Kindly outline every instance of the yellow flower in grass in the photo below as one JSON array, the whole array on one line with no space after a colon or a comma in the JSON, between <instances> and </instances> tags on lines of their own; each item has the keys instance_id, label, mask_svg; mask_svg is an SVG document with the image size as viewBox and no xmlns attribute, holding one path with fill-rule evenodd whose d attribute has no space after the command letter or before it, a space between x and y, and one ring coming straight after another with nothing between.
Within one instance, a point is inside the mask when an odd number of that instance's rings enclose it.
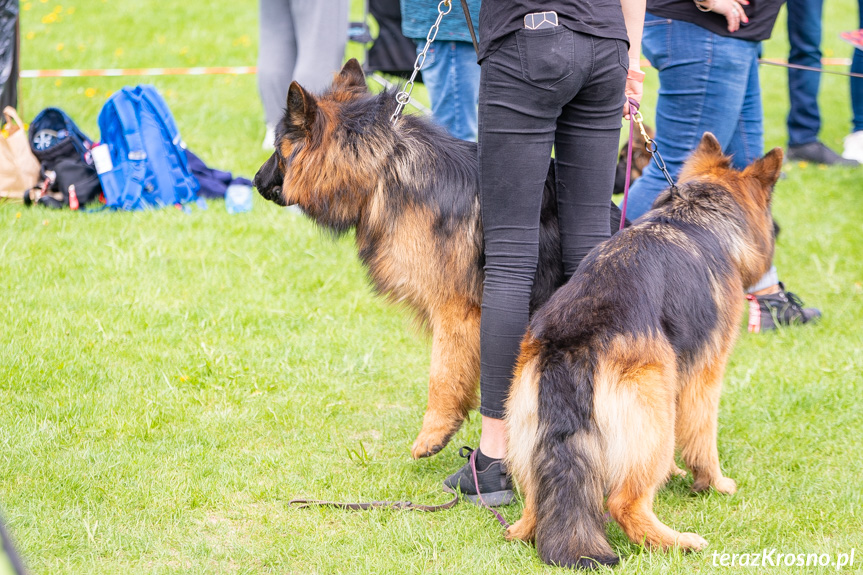
<instances>
[{"instance_id":1,"label":"yellow flower in grass","mask_svg":"<svg viewBox=\"0 0 863 575\"><path fill-rule=\"evenodd\" d=\"M56 87L60 87L62 84L62 79L56 79L55 82L54 81Z\"/></svg>"},{"instance_id":2,"label":"yellow flower in grass","mask_svg":"<svg viewBox=\"0 0 863 575\"><path fill-rule=\"evenodd\" d=\"M28 11L32 8L32 4L29 2L27 2L22 6L23 10Z\"/></svg>"},{"instance_id":3,"label":"yellow flower in grass","mask_svg":"<svg viewBox=\"0 0 863 575\"><path fill-rule=\"evenodd\" d=\"M32 32L28 32L25 37L27 40L31 40L35 38L36 35L35 32L30 31Z\"/></svg>"},{"instance_id":4,"label":"yellow flower in grass","mask_svg":"<svg viewBox=\"0 0 863 575\"><path fill-rule=\"evenodd\" d=\"M97 92L96 88L90 87L85 90L85 96L89 98L92 98L96 96Z\"/></svg>"},{"instance_id":5,"label":"yellow flower in grass","mask_svg":"<svg viewBox=\"0 0 863 575\"><path fill-rule=\"evenodd\" d=\"M123 48L117 48L115 51L114 55L117 59L118 58L123 56L124 52Z\"/></svg>"},{"instance_id":6,"label":"yellow flower in grass","mask_svg":"<svg viewBox=\"0 0 863 575\"><path fill-rule=\"evenodd\" d=\"M57 52L58 51L61 51L65 48L64 43L58 43L56 47Z\"/></svg>"},{"instance_id":7,"label":"yellow flower in grass","mask_svg":"<svg viewBox=\"0 0 863 575\"><path fill-rule=\"evenodd\" d=\"M75 9L74 5L73 7L69 7L66 11L66 13L70 15L74 14L75 10Z\"/></svg>"},{"instance_id":8,"label":"yellow flower in grass","mask_svg":"<svg viewBox=\"0 0 863 575\"><path fill-rule=\"evenodd\" d=\"M48 24L57 22L58 18L57 14L53 12L43 16L43 17L41 21L45 24Z\"/></svg>"}]
</instances>

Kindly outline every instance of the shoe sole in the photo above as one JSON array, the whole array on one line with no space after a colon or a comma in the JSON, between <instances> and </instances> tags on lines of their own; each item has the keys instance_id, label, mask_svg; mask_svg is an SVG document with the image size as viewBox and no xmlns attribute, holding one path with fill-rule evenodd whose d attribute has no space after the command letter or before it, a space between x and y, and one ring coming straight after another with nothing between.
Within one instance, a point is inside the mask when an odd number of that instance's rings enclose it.
<instances>
[{"instance_id":1,"label":"shoe sole","mask_svg":"<svg viewBox=\"0 0 863 575\"><path fill-rule=\"evenodd\" d=\"M474 505L481 507L485 504L485 506L492 507L511 505L515 497L513 490L502 490L502 491L483 493L481 495L473 495L461 493L461 496ZM455 490L445 485L443 487L444 491L452 494L456 494Z\"/></svg>"}]
</instances>

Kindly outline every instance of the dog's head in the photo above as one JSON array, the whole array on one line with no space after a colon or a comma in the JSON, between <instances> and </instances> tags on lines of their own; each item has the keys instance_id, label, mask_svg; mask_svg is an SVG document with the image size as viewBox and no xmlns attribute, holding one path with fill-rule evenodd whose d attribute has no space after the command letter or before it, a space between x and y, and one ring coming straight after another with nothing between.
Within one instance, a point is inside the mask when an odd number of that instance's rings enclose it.
<instances>
[{"instance_id":1,"label":"dog's head","mask_svg":"<svg viewBox=\"0 0 863 575\"><path fill-rule=\"evenodd\" d=\"M332 86L319 97L315 97L296 82L290 85L285 112L275 131L275 149L272 155L260 168L254 178L254 184L261 196L282 206L299 204L305 208L303 193L309 189L308 182L317 176L312 171L326 169L321 163L321 151L332 144L331 137L339 106L367 92L365 78L360 65L356 59L350 59L335 77Z\"/></svg>"},{"instance_id":2,"label":"dog's head","mask_svg":"<svg viewBox=\"0 0 863 575\"><path fill-rule=\"evenodd\" d=\"M640 131L635 132L633 139L633 147L630 174L630 184L640 177L643 171L651 161L651 155L646 148L646 142ZM624 192L625 184L628 147L628 142L621 147L619 154L615 177L613 193L620 194ZM654 138L654 130L650 127L645 125L645 130L650 138Z\"/></svg>"},{"instance_id":3,"label":"dog's head","mask_svg":"<svg viewBox=\"0 0 863 575\"><path fill-rule=\"evenodd\" d=\"M703 137L699 145L686 162L678 178L679 198L669 191L664 192L657 198L654 208L677 203L680 208L679 213L691 212L694 221L700 218L727 222L727 243L732 246L741 269L745 286L751 285L768 270L772 259L776 232L771 213L772 192L781 172L783 153L782 148L775 148L742 170L735 169L729 156L724 155L720 143L709 131Z\"/></svg>"}]
</instances>

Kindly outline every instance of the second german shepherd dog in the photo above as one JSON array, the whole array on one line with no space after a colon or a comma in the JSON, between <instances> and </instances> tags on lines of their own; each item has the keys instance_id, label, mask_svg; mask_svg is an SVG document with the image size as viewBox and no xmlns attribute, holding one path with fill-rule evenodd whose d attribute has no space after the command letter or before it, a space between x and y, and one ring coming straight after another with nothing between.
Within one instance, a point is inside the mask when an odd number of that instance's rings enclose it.
<instances>
[{"instance_id":1,"label":"second german shepherd dog","mask_svg":"<svg viewBox=\"0 0 863 575\"><path fill-rule=\"evenodd\" d=\"M678 546L685 550L702 550L708 543L696 533L680 533L662 523L651 510L655 491L673 474L683 474L674 464L675 443L694 478L693 489L735 493L736 483L721 473L717 447L717 420L722 376L739 330L744 300L740 295L769 269L774 247L771 194L782 165L782 150L778 147L742 171L735 170L712 134L707 133L680 173L678 191L660 194L651 212L589 253L573 277L532 317L523 344L507 406L508 468L521 487L526 503L522 518L508 530L508 537L535 541L541 559L550 564L585 567L618 562L606 538L602 499L607 496L607 509L632 541L663 549Z\"/></svg>"},{"instance_id":2,"label":"second german shepherd dog","mask_svg":"<svg viewBox=\"0 0 863 575\"><path fill-rule=\"evenodd\" d=\"M421 430L411 449L415 459L440 452L477 402L480 320L484 257L478 193L477 144L453 138L423 118L404 114L394 126L390 119L397 105L394 92L370 94L360 65L354 58L346 64L327 91L316 97L295 82L290 85L285 115L277 127L275 151L257 173L254 184L262 196L281 205L297 205L319 225L340 234L354 227L359 254L376 289L396 302L407 304L431 330L433 338L427 409ZM531 310L537 309L563 282L555 193L554 167L552 162L545 187L541 216L539 264L532 292ZM615 206L610 217L615 229L621 215Z\"/></svg>"}]
</instances>

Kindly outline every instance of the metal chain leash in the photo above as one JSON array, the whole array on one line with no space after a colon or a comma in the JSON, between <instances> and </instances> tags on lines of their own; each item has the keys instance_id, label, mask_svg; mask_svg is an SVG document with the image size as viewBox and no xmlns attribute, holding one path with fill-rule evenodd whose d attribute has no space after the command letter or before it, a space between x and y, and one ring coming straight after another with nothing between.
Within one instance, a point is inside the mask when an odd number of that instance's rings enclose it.
<instances>
[{"instance_id":1,"label":"metal chain leash","mask_svg":"<svg viewBox=\"0 0 863 575\"><path fill-rule=\"evenodd\" d=\"M427 52L437 35L442 18L450 12L452 7L451 0L442 0L438 5L438 15L436 20L428 32L425 45L415 60L413 72L402 90L397 93L396 98L398 104L390 119L393 124L397 122L404 108L410 101L415 79L423 66L425 61Z\"/></svg>"},{"instance_id":2,"label":"metal chain leash","mask_svg":"<svg viewBox=\"0 0 863 575\"><path fill-rule=\"evenodd\" d=\"M650 153L653 160L658 169L662 172L669 184L672 194L676 194L677 190L676 184L671 176L654 140L648 136L643 124L643 117L639 109L633 116L636 123L645 142L645 149Z\"/></svg>"}]
</instances>

